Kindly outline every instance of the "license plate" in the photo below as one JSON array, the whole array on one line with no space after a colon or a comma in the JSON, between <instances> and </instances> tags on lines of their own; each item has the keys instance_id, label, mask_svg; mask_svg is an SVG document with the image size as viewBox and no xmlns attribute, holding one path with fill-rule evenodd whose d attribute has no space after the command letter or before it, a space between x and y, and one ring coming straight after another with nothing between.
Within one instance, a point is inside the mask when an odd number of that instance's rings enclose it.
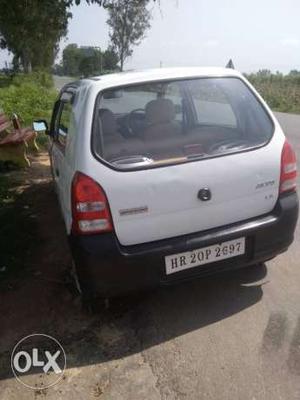
<instances>
[{"instance_id":1,"label":"license plate","mask_svg":"<svg viewBox=\"0 0 300 400\"><path fill-rule=\"evenodd\" d=\"M241 238L232 240L218 244L195 250L167 256L165 258L166 273L167 275L202 265L219 261L226 259L231 258L245 254L245 237Z\"/></svg>"}]
</instances>

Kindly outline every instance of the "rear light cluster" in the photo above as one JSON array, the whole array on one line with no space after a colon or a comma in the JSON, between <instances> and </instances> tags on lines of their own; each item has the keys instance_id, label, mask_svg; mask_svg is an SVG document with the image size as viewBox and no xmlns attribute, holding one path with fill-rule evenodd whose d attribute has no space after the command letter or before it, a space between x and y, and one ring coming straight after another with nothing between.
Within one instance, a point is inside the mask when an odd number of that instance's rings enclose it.
<instances>
[{"instance_id":1,"label":"rear light cluster","mask_svg":"<svg viewBox=\"0 0 300 400\"><path fill-rule=\"evenodd\" d=\"M109 232L113 230L112 220L108 202L105 194L102 188L91 178L77 171L73 179L72 186L72 218L73 216L72 231L75 234L92 234L96 233Z\"/></svg>"},{"instance_id":2,"label":"rear light cluster","mask_svg":"<svg viewBox=\"0 0 300 400\"><path fill-rule=\"evenodd\" d=\"M297 179L297 167L296 156L294 151L291 145L286 141L285 141L282 152L281 161L281 166L280 189L280 193L284 193L290 191L295 191L297 184L296 177Z\"/></svg>"}]
</instances>

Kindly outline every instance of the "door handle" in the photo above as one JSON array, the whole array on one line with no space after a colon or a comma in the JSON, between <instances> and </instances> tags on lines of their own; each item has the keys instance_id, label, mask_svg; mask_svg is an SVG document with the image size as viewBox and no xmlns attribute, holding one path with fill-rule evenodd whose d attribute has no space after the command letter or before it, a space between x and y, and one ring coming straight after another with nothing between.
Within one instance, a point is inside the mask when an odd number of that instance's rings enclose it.
<instances>
[{"instance_id":1,"label":"door handle","mask_svg":"<svg viewBox=\"0 0 300 400\"><path fill-rule=\"evenodd\" d=\"M58 178L60 174L59 172L59 169L57 168L55 168L55 173Z\"/></svg>"}]
</instances>

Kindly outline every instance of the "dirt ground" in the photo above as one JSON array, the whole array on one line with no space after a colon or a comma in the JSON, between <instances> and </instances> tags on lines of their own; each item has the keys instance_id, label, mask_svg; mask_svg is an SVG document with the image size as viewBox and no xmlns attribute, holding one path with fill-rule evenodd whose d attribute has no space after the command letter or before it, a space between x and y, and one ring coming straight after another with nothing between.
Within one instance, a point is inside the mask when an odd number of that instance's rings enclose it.
<instances>
[{"instance_id":1,"label":"dirt ground","mask_svg":"<svg viewBox=\"0 0 300 400\"><path fill-rule=\"evenodd\" d=\"M30 268L25 277L10 281L7 289L0 294L0 400L30 399L42 396L50 399L71 398L82 399L105 398L134 399L133 395L142 398L155 398L155 383L149 366L145 365L141 355L133 355L124 363L114 360L121 359L131 353L138 353L139 344L136 340L134 332L130 332L130 324L128 312L134 299L115 302L110 310L106 312L101 306L98 314L91 315L82 309L80 299L69 282L67 272L71 264L71 260L65 233L51 179L48 157L46 153L34 159L31 168L19 173L23 182L18 189L23 195L24 202L27 199L38 222L37 242L29 261ZM67 354L67 370L64 381L52 389L32 391L19 384L12 376L10 369L10 353L15 344L23 337L33 333L46 333L58 339L62 344ZM41 376L32 376L32 382L42 383Z\"/></svg>"}]
</instances>

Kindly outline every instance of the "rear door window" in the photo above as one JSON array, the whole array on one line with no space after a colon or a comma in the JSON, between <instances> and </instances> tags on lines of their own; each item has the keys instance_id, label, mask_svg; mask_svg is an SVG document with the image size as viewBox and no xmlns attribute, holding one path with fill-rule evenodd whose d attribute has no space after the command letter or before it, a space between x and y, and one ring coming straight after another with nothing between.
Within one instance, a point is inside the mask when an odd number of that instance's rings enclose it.
<instances>
[{"instance_id":1,"label":"rear door window","mask_svg":"<svg viewBox=\"0 0 300 400\"><path fill-rule=\"evenodd\" d=\"M65 146L66 144L67 137L69 132L69 128L71 123L72 111L72 105L68 102L63 102L61 106L61 112L58 124L58 139L61 144Z\"/></svg>"},{"instance_id":2,"label":"rear door window","mask_svg":"<svg viewBox=\"0 0 300 400\"><path fill-rule=\"evenodd\" d=\"M50 128L53 133L56 143L59 144L62 150L66 147L67 139L72 121L72 101L74 97L74 93L68 92L63 92L61 95L59 100L55 103L51 124L51 128Z\"/></svg>"},{"instance_id":3,"label":"rear door window","mask_svg":"<svg viewBox=\"0 0 300 400\"><path fill-rule=\"evenodd\" d=\"M244 82L237 78L200 78L195 79L155 82L118 88L101 92L97 99L93 132L93 145L95 153L101 158L115 167L121 169L144 168L186 162L192 160L212 157L241 151L266 144L272 136L274 127L272 122L264 107Z\"/></svg>"}]
</instances>

